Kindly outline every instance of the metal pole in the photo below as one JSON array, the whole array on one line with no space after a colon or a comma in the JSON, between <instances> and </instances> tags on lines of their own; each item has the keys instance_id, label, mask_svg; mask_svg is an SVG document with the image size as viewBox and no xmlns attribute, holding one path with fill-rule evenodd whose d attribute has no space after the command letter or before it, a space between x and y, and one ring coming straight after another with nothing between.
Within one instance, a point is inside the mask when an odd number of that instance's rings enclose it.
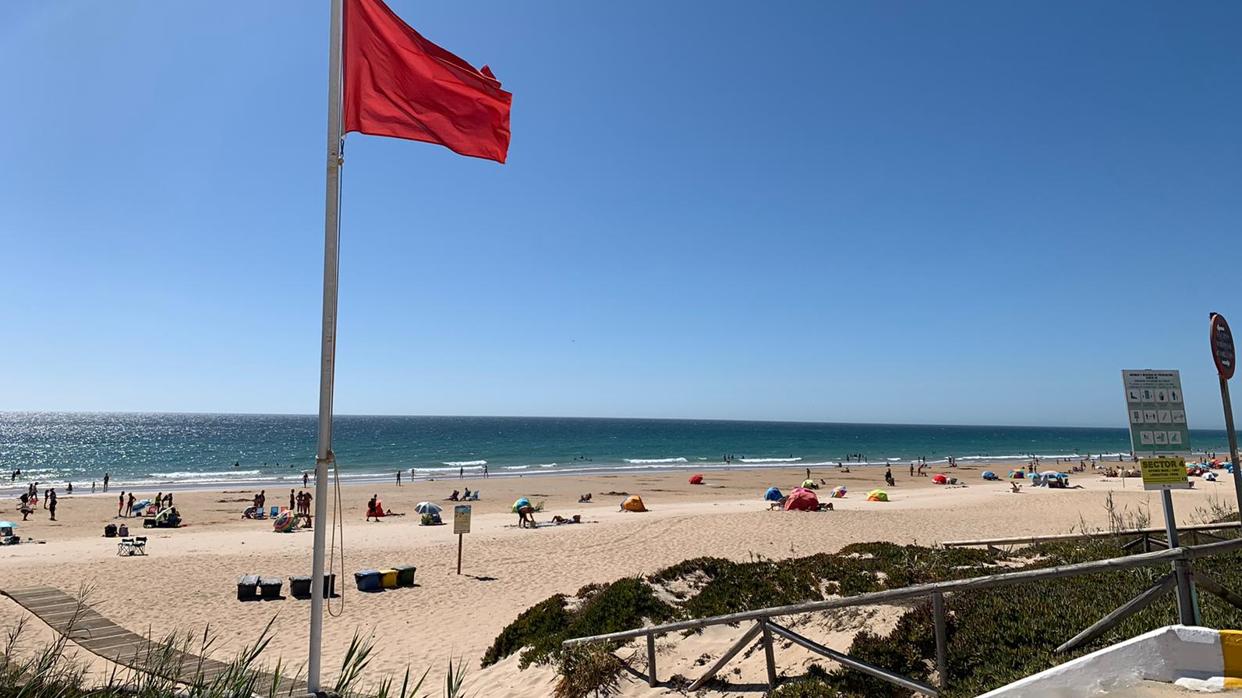
<instances>
[{"instance_id":1,"label":"metal pole","mask_svg":"<svg viewBox=\"0 0 1242 698\"><path fill-rule=\"evenodd\" d=\"M1220 377L1219 381L1224 413L1231 462L1233 471L1232 476L1239 511L1242 511L1242 473L1239 469L1239 455L1230 396L1227 379Z\"/></svg>"},{"instance_id":2,"label":"metal pole","mask_svg":"<svg viewBox=\"0 0 1242 698\"><path fill-rule=\"evenodd\" d=\"M328 483L328 465L335 463L332 448L332 424L339 271L339 214L342 135L341 114L342 0L331 0L326 181L325 207L321 364L317 454L315 470L315 502L314 545L312 565L312 589L307 676L308 689L313 694L321 691L320 674L324 595L323 585L319 581L324 577Z\"/></svg>"},{"instance_id":3,"label":"metal pole","mask_svg":"<svg viewBox=\"0 0 1242 698\"><path fill-rule=\"evenodd\" d=\"M462 553L464 534L458 534L459 538L459 542L457 554L457 574L460 575L462 566Z\"/></svg>"},{"instance_id":4,"label":"metal pole","mask_svg":"<svg viewBox=\"0 0 1242 698\"><path fill-rule=\"evenodd\" d=\"M1188 562L1184 559L1175 559L1173 563L1173 569L1176 576L1179 622L1183 625L1198 625L1197 616L1191 586L1191 580ZM1170 549L1179 548L1178 533L1174 515L1171 490L1165 488L1162 492L1163 511L1165 520L1167 541Z\"/></svg>"}]
</instances>

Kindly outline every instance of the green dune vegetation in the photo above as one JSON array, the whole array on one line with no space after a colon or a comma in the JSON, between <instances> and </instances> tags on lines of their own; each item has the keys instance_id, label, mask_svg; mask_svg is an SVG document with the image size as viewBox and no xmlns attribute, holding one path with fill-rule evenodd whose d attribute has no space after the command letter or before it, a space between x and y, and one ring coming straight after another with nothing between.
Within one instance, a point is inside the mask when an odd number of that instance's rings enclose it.
<instances>
[{"instance_id":1,"label":"green dune vegetation","mask_svg":"<svg viewBox=\"0 0 1242 698\"><path fill-rule=\"evenodd\" d=\"M526 610L497 637L482 662L485 666L518 652L521 665L555 663L560 670L557 698L585 698L610 695L624 669L616 643L561 649L561 640L637 628L647 624L705 617L945 580L1124 556L1121 545L1131 538L1118 535L1098 539L1031 546L1005 553L968 549L940 549L880 542L850 545L837 552L793 559L738 562L713 558L692 559L650 575L585 587L574 596L556 595ZM1056 654L1055 648L1168 573L1163 565L947 595L948 685L943 696L973 696L1144 631L1176 622L1175 603L1171 594L1074 653ZM934 683L935 643L930 601L909 604L891 632L880 636L864 629L853 638L849 655L927 683ZM814 698L832 696L908 696L910 692L855 671L813 665L805 675L787 677L772 695L781 698ZM1197 561L1194 565L1233 590L1242 590L1242 555L1231 554ZM1204 625L1222 628L1242 628L1242 612L1211 595L1199 594ZM660 676L674 686L688 686L695 676ZM645 665L645 654L639 651L632 661ZM719 677L707 687L725 688ZM669 635L674 641L696 631Z\"/></svg>"}]
</instances>

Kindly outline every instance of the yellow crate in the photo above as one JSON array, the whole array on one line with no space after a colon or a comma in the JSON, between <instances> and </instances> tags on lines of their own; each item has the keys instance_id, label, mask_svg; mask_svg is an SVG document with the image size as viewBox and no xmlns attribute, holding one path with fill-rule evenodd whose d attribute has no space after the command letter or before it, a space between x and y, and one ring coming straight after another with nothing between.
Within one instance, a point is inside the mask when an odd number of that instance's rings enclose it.
<instances>
[{"instance_id":1,"label":"yellow crate","mask_svg":"<svg viewBox=\"0 0 1242 698\"><path fill-rule=\"evenodd\" d=\"M389 568L380 570L381 582L381 588L388 589L397 587L397 570Z\"/></svg>"}]
</instances>

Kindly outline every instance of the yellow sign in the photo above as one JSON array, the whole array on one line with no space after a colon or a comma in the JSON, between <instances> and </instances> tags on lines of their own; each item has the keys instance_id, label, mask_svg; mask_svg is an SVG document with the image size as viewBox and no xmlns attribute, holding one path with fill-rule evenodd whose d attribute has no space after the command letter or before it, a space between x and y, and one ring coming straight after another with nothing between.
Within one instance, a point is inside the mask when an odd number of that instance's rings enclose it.
<instances>
[{"instance_id":1,"label":"yellow sign","mask_svg":"<svg viewBox=\"0 0 1242 698\"><path fill-rule=\"evenodd\" d=\"M1177 457L1160 457L1140 459L1142 478L1145 490L1182 489L1189 489L1191 485L1187 478L1185 462L1183 458Z\"/></svg>"},{"instance_id":2,"label":"yellow sign","mask_svg":"<svg viewBox=\"0 0 1242 698\"><path fill-rule=\"evenodd\" d=\"M470 532L471 514L471 506L467 505L459 505L454 507L454 534L464 534Z\"/></svg>"}]
</instances>

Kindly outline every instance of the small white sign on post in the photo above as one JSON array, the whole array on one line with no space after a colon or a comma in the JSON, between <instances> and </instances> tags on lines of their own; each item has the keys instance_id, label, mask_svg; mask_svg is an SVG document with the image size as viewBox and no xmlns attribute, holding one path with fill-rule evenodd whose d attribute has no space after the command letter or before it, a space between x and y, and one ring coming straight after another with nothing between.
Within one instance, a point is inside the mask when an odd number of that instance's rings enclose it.
<instances>
[{"instance_id":1,"label":"small white sign on post","mask_svg":"<svg viewBox=\"0 0 1242 698\"><path fill-rule=\"evenodd\" d=\"M457 574L461 575L463 539L465 534L470 532L471 516L471 505L456 505L454 508L454 533L458 535L459 541L457 559Z\"/></svg>"},{"instance_id":2,"label":"small white sign on post","mask_svg":"<svg viewBox=\"0 0 1242 698\"><path fill-rule=\"evenodd\" d=\"M454 534L464 534L470 532L471 516L471 505L458 505L454 507Z\"/></svg>"}]
</instances>

